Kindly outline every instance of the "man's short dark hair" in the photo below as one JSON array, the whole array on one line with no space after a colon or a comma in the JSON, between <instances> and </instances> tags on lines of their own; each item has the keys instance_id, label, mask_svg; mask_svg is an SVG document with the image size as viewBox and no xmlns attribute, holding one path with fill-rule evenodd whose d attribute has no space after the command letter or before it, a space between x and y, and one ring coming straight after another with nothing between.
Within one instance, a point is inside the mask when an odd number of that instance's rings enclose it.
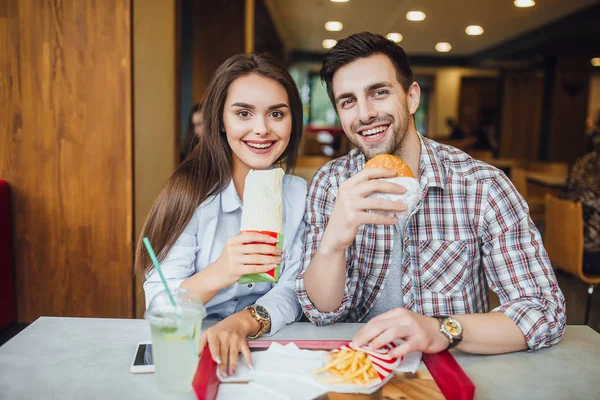
<instances>
[{"instance_id":1,"label":"man's short dark hair","mask_svg":"<svg viewBox=\"0 0 600 400\"><path fill-rule=\"evenodd\" d=\"M326 86L328 94L335 107L335 101L332 84L334 74L338 69L358 59L367 57L377 54L382 54L387 56L392 62L395 67L397 74L397 79L406 92L414 81L414 76L407 56L404 50L394 42L381 35L368 32L362 32L348 37L339 41L324 57L320 74L322 80Z\"/></svg>"}]
</instances>

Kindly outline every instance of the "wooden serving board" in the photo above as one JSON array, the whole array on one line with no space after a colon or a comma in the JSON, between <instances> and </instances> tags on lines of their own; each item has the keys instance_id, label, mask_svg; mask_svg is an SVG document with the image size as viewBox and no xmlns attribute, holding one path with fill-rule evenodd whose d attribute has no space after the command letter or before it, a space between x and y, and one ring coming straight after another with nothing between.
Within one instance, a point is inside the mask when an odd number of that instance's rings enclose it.
<instances>
[{"instance_id":1,"label":"wooden serving board","mask_svg":"<svg viewBox=\"0 0 600 400\"><path fill-rule=\"evenodd\" d=\"M444 400L445 398L435 381L422 362L420 368L414 373L395 373L395 376L382 388L378 391L370 395L362 394L329 393L315 400Z\"/></svg>"}]
</instances>

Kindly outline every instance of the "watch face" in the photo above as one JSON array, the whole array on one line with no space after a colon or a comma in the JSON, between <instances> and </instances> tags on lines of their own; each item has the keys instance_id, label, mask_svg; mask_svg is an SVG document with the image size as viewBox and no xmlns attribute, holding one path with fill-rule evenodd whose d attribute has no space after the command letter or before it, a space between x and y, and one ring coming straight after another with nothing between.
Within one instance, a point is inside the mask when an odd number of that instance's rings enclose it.
<instances>
[{"instance_id":1,"label":"watch face","mask_svg":"<svg viewBox=\"0 0 600 400\"><path fill-rule=\"evenodd\" d=\"M261 319L270 320L270 316L266 309L262 306L258 305L255 305L254 308L257 314Z\"/></svg>"},{"instance_id":2,"label":"watch face","mask_svg":"<svg viewBox=\"0 0 600 400\"><path fill-rule=\"evenodd\" d=\"M456 321L450 318L448 318L444 320L443 325L444 329L450 334L454 337L458 337L462 335L462 326Z\"/></svg>"}]
</instances>

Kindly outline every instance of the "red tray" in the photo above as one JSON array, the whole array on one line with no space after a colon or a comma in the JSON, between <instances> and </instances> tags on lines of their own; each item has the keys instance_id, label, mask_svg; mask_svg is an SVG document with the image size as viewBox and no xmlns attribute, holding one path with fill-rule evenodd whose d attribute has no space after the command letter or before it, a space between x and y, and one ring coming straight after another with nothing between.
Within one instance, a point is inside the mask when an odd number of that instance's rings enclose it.
<instances>
[{"instance_id":1,"label":"red tray","mask_svg":"<svg viewBox=\"0 0 600 400\"><path fill-rule=\"evenodd\" d=\"M434 379L440 390L447 400L470 400L474 398L475 387L450 352L446 351L436 354L423 354L422 359ZM213 360L209 349L207 346L202 353L192 385L198 400L216 400L220 382L216 373L217 365ZM263 340L248 342L249 348L254 349L267 348L274 342L284 345L293 342L300 348L330 350L348 343L350 341L332 340L326 341L316 340Z\"/></svg>"}]
</instances>

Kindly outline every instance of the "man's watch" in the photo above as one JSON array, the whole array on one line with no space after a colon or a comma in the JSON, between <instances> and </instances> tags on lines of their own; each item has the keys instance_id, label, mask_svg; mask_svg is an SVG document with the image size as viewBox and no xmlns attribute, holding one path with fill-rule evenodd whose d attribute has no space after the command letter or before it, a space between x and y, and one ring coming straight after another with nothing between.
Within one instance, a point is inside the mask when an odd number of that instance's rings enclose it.
<instances>
[{"instance_id":1,"label":"man's watch","mask_svg":"<svg viewBox=\"0 0 600 400\"><path fill-rule=\"evenodd\" d=\"M271 319L270 315L266 309L266 308L260 305L255 304L244 308L250 310L252 317L259 323L261 327L257 334L253 336L248 336L247 339L256 339L260 337L264 334L270 331L271 327Z\"/></svg>"},{"instance_id":2,"label":"man's watch","mask_svg":"<svg viewBox=\"0 0 600 400\"><path fill-rule=\"evenodd\" d=\"M453 318L449 316L436 316L440 323L440 332L447 336L449 340L449 345L447 349L455 348L462 340L463 336L463 330L462 326L458 321Z\"/></svg>"}]
</instances>

